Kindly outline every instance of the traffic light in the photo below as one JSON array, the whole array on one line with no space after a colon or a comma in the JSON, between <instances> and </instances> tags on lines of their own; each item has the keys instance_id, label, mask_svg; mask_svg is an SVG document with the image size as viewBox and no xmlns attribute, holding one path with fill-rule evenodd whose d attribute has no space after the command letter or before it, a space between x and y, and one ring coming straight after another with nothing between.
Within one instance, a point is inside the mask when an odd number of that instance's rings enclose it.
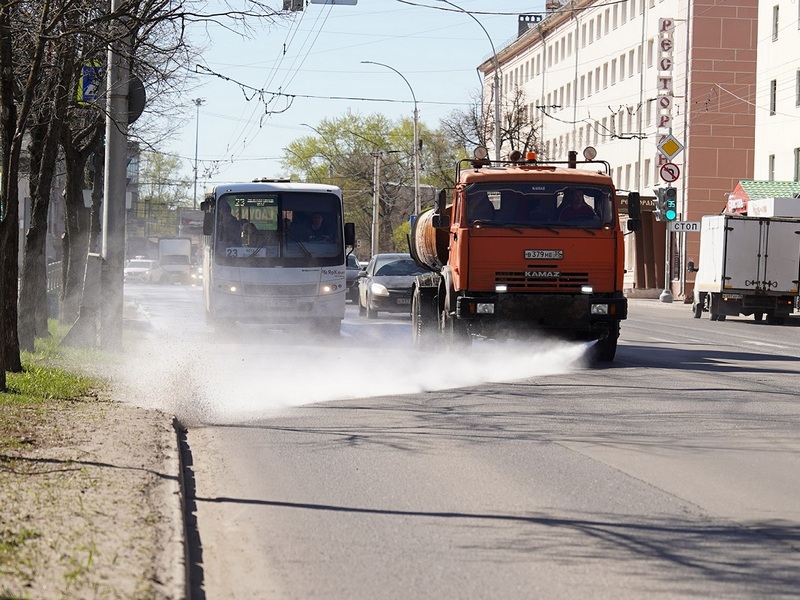
<instances>
[{"instance_id":1,"label":"traffic light","mask_svg":"<svg viewBox=\"0 0 800 600\"><path fill-rule=\"evenodd\" d=\"M678 215L677 210L677 189L673 187L667 187L664 191L664 200L662 213L666 221L675 221Z\"/></svg>"},{"instance_id":2,"label":"traffic light","mask_svg":"<svg viewBox=\"0 0 800 600\"><path fill-rule=\"evenodd\" d=\"M653 214L656 221L664 221L665 196L665 192L666 188L653 188L655 195L655 201Z\"/></svg>"}]
</instances>

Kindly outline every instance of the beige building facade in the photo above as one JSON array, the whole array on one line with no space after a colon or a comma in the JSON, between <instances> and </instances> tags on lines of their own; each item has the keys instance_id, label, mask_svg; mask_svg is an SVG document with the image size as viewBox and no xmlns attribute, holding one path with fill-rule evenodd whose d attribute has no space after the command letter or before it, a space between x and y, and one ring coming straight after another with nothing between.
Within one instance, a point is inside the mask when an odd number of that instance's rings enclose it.
<instances>
[{"instance_id":1,"label":"beige building facade","mask_svg":"<svg viewBox=\"0 0 800 600\"><path fill-rule=\"evenodd\" d=\"M759 96L756 82L759 11L758 0L629 0L611 3L593 0L578 0L561 4L548 2L548 13L539 23L530 23L518 38L497 52L501 86L501 113L512 108L508 101L521 90L526 113L539 129L539 154L547 159L566 160L568 151L593 146L599 159L609 162L618 189L639 192L645 201L644 229L628 237L626 286L632 295L657 296L665 288L677 299L691 297L691 275L687 281L686 262L698 259L699 233L668 233L666 224L652 218L653 189L667 185L662 168L668 162L666 178L677 177L672 185L678 189L679 221L698 221L702 215L722 212L729 194L740 180L753 179L756 160L756 119ZM491 110L495 64L494 56L479 66L484 75L486 107ZM500 155L507 156L512 149L503 147ZM796 82L800 99L800 74Z\"/></svg>"}]
</instances>

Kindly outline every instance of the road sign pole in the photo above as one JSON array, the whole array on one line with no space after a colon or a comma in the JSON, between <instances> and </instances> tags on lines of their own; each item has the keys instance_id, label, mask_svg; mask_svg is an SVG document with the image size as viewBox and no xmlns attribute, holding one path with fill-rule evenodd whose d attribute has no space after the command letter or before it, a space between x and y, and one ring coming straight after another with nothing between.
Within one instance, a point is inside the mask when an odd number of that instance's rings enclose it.
<instances>
[{"instance_id":1,"label":"road sign pole","mask_svg":"<svg viewBox=\"0 0 800 600\"><path fill-rule=\"evenodd\" d=\"M665 271L664 275L665 279L664 284L664 288L658 299L664 303L673 303L673 296L670 289L671 285L671 271L670 240L671 236L668 225L666 229L665 240Z\"/></svg>"}]
</instances>

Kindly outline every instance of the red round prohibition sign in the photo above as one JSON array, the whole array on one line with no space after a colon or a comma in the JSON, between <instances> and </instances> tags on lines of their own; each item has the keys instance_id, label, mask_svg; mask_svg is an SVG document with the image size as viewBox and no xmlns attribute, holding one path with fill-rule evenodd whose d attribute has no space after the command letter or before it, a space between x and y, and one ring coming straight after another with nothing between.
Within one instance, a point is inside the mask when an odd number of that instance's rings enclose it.
<instances>
[{"instance_id":1,"label":"red round prohibition sign","mask_svg":"<svg viewBox=\"0 0 800 600\"><path fill-rule=\"evenodd\" d=\"M670 183L675 182L678 178L680 174L680 169L676 164L672 163L666 163L660 167L660 175L662 179L666 182Z\"/></svg>"}]
</instances>

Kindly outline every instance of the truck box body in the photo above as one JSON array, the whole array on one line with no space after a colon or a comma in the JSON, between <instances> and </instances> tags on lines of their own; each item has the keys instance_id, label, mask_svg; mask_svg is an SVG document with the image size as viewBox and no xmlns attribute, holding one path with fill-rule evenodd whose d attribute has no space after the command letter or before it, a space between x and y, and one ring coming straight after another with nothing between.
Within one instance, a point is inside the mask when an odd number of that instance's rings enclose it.
<instances>
[{"instance_id":1,"label":"truck box body","mask_svg":"<svg viewBox=\"0 0 800 600\"><path fill-rule=\"evenodd\" d=\"M777 198L762 198L749 200L747 204L747 215L750 217L779 217L800 218L800 198L789 198L785 197Z\"/></svg>"},{"instance_id":2,"label":"truck box body","mask_svg":"<svg viewBox=\"0 0 800 600\"><path fill-rule=\"evenodd\" d=\"M167 283L178 282L187 284L191 282L192 256L192 243L190 238L161 238L158 245L159 249L159 262L163 273L162 280Z\"/></svg>"},{"instance_id":3,"label":"truck box body","mask_svg":"<svg viewBox=\"0 0 800 600\"><path fill-rule=\"evenodd\" d=\"M791 311L791 299L798 294L798 278L800 274L800 219L782 218L759 218L722 214L702 217L699 262L694 291L696 317L704 309L710 311L712 318L727 315L750 314L784 317Z\"/></svg>"}]
</instances>

